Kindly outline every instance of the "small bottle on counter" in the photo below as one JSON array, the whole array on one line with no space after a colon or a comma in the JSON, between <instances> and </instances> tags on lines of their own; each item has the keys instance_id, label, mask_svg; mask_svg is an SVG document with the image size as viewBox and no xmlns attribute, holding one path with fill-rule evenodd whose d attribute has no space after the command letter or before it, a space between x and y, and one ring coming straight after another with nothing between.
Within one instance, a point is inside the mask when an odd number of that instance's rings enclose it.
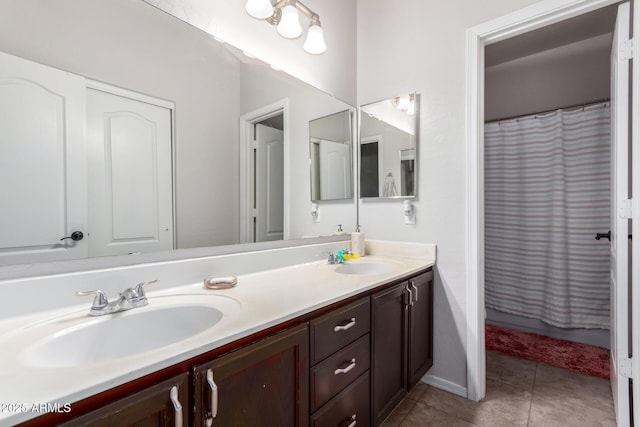
<instances>
[{"instance_id":1,"label":"small bottle on counter","mask_svg":"<svg viewBox=\"0 0 640 427\"><path fill-rule=\"evenodd\" d=\"M361 230L359 225L357 225L355 232L351 233L351 252L352 252L360 256L360 257L365 256L365 238L364 234Z\"/></svg>"}]
</instances>

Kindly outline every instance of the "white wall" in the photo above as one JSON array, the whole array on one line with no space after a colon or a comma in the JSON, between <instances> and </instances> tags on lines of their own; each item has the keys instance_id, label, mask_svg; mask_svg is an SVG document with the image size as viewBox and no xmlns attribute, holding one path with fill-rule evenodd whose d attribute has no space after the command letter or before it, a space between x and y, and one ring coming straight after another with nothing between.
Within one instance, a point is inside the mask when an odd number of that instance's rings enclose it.
<instances>
[{"instance_id":1,"label":"white wall","mask_svg":"<svg viewBox=\"0 0 640 427\"><path fill-rule=\"evenodd\" d=\"M369 238L437 243L437 263L435 278L435 318L434 365L429 374L430 379L455 392L466 393L466 367L465 350L466 338L465 297L466 213L465 90L466 80L465 75L466 29L534 3L537 0L496 0L481 2L470 0L446 1L426 0L409 0L393 3L383 0L359 0L357 12L358 62L358 105L416 90L420 97L420 126L418 148L418 198L416 202L417 224L413 226L404 225L402 202L365 202L360 206L360 223Z\"/></svg>"},{"instance_id":2,"label":"white wall","mask_svg":"<svg viewBox=\"0 0 640 427\"><path fill-rule=\"evenodd\" d=\"M563 107L584 104L610 98L610 53L613 34L606 34L485 68L485 120L490 121L497 119L535 113Z\"/></svg>"},{"instance_id":3,"label":"white wall","mask_svg":"<svg viewBox=\"0 0 640 427\"><path fill-rule=\"evenodd\" d=\"M177 246L183 248L231 244L239 242L238 179L228 179L239 175L238 149L232 142L238 140L239 92L240 88L239 61L211 37L202 37L202 32L140 1L120 0L96 0L43 2L39 0L7 0L2 2L0 17L0 50L104 82L175 102L176 141L175 145Z\"/></svg>"},{"instance_id":4,"label":"white wall","mask_svg":"<svg viewBox=\"0 0 640 427\"><path fill-rule=\"evenodd\" d=\"M332 94L352 105L356 105L356 0L305 0L304 4L320 15L327 51L321 55L309 55L302 48L305 39L308 20L301 16L301 24L305 31L299 39L293 40L285 39L277 34L275 27L263 21L251 18L244 10L246 0L144 0L161 8L197 26L219 38L296 77Z\"/></svg>"},{"instance_id":5,"label":"white wall","mask_svg":"<svg viewBox=\"0 0 640 427\"><path fill-rule=\"evenodd\" d=\"M241 109L244 114L283 99L283 94L288 94L290 117L290 160L288 165L290 174L290 238L298 238L309 236L329 235L337 231L337 224L342 224L345 231L355 230L356 217L354 200L326 201L318 202L320 211L320 223L313 223L311 214L309 130L309 121L347 109L348 105L303 83L290 78L281 72L276 72L265 66L261 68L254 66L248 67L242 66L242 78Z\"/></svg>"}]
</instances>

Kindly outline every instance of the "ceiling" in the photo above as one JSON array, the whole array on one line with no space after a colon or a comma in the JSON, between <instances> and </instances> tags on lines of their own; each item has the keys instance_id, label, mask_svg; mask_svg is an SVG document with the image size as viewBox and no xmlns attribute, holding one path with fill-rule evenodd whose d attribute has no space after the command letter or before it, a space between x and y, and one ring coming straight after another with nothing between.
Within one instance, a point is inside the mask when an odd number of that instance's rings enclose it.
<instances>
[{"instance_id":1,"label":"ceiling","mask_svg":"<svg viewBox=\"0 0 640 427\"><path fill-rule=\"evenodd\" d=\"M488 67L576 42L609 33L613 32L616 17L617 5L613 5L532 31L486 46L485 51L485 66Z\"/></svg>"}]
</instances>

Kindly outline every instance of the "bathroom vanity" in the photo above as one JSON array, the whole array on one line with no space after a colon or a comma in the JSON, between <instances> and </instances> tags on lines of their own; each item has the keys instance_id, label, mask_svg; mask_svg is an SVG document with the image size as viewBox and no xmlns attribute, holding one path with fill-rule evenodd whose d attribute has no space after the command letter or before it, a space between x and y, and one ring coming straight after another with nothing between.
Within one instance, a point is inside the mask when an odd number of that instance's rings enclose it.
<instances>
[{"instance_id":1,"label":"bathroom vanity","mask_svg":"<svg viewBox=\"0 0 640 427\"><path fill-rule=\"evenodd\" d=\"M5 356L2 361L5 370L10 362L16 370L8 379L16 392L1 396L3 400L52 402L62 409L44 414L28 413L3 414L0 424L22 422L26 425L128 425L143 421L158 425L378 425L432 365L433 343L433 256L414 257L374 255L336 267L318 261L238 276L238 287L222 291L209 291L196 284L149 293L149 306L128 311L159 309L162 298L207 301L213 295L238 301L241 307L237 310L223 308L223 317L218 324L179 343L114 360L61 363L54 368L41 361L38 367L27 366L37 359L23 360L24 349L14 348L15 357ZM37 390L37 377L48 383ZM348 266L349 273L337 273L335 269ZM29 340L15 342L30 347Z\"/></svg>"}]
</instances>

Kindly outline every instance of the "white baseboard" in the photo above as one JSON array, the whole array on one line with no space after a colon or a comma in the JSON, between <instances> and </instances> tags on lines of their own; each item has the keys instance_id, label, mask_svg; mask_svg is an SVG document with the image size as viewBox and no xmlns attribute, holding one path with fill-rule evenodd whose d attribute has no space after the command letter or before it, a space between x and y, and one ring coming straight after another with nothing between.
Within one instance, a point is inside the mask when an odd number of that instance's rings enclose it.
<instances>
[{"instance_id":1,"label":"white baseboard","mask_svg":"<svg viewBox=\"0 0 640 427\"><path fill-rule=\"evenodd\" d=\"M467 388L460 385L444 379L429 374L422 377L421 381L429 385L443 390L465 398L467 398Z\"/></svg>"}]
</instances>

